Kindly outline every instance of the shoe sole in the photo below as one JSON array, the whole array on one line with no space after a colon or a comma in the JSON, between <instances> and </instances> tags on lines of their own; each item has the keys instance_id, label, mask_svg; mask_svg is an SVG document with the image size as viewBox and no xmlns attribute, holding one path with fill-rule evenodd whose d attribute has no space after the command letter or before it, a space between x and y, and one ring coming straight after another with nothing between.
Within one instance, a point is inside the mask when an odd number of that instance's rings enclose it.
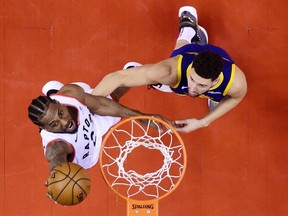
<instances>
[{"instance_id":1,"label":"shoe sole","mask_svg":"<svg viewBox=\"0 0 288 216\"><path fill-rule=\"evenodd\" d=\"M138 67L143 65L137 62L129 62L125 64L123 68L125 70L132 67Z\"/></svg>"},{"instance_id":2,"label":"shoe sole","mask_svg":"<svg viewBox=\"0 0 288 216\"><path fill-rule=\"evenodd\" d=\"M208 34L204 27L203 27L199 25L198 26L199 30L201 30L204 34L206 38L208 44Z\"/></svg>"},{"instance_id":3,"label":"shoe sole","mask_svg":"<svg viewBox=\"0 0 288 216\"><path fill-rule=\"evenodd\" d=\"M194 7L190 6L184 6L180 8L179 11L178 15L180 19L182 13L185 11L187 11L193 15L196 19L196 20L198 19L197 12L197 11Z\"/></svg>"},{"instance_id":4,"label":"shoe sole","mask_svg":"<svg viewBox=\"0 0 288 216\"><path fill-rule=\"evenodd\" d=\"M47 96L48 96L48 93L51 89L59 91L58 90L60 89L65 85L61 83L62 82L51 80L53 81L48 81L42 88L42 93Z\"/></svg>"}]
</instances>

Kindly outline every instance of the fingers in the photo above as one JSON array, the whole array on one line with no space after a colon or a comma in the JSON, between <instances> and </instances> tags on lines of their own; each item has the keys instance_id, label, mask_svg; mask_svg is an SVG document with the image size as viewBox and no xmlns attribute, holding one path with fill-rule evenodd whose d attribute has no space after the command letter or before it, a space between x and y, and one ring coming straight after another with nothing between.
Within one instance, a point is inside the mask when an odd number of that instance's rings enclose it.
<instances>
[{"instance_id":1,"label":"fingers","mask_svg":"<svg viewBox=\"0 0 288 216\"><path fill-rule=\"evenodd\" d=\"M158 127L160 130L160 132L163 132L165 127L166 131L170 129L169 126L165 125L167 124L162 124L162 123L158 121L154 124L156 124L160 127ZM173 123L169 120L159 115L158 116L154 116L160 119L169 125L173 127Z\"/></svg>"},{"instance_id":2,"label":"fingers","mask_svg":"<svg viewBox=\"0 0 288 216\"><path fill-rule=\"evenodd\" d=\"M175 126L174 122L171 121L166 118L162 117L161 115L155 114L153 115L148 115L154 117L163 121L168 124L163 123L163 124L159 121L152 121L152 123L150 123L150 125L153 129L157 130L162 133L166 128L166 131L170 129L170 127L166 125L169 124L167 125L169 125L175 128ZM148 119L141 119L139 120L143 125L147 126L150 120Z\"/></svg>"},{"instance_id":3,"label":"fingers","mask_svg":"<svg viewBox=\"0 0 288 216\"><path fill-rule=\"evenodd\" d=\"M188 132L186 127L181 127L183 128L176 128L174 129L178 132L184 133L188 133L189 131Z\"/></svg>"},{"instance_id":4,"label":"fingers","mask_svg":"<svg viewBox=\"0 0 288 216\"><path fill-rule=\"evenodd\" d=\"M161 132L162 134L163 130L163 126L162 123L158 122L152 122L151 125L152 128Z\"/></svg>"},{"instance_id":5,"label":"fingers","mask_svg":"<svg viewBox=\"0 0 288 216\"><path fill-rule=\"evenodd\" d=\"M57 204L57 202L53 199L52 194L48 191L46 194L47 197L55 204ZM48 187L48 182L47 180L44 184L45 187Z\"/></svg>"},{"instance_id":6,"label":"fingers","mask_svg":"<svg viewBox=\"0 0 288 216\"><path fill-rule=\"evenodd\" d=\"M57 202L53 199L52 195L48 192L47 191L46 196L55 204L57 204Z\"/></svg>"},{"instance_id":7,"label":"fingers","mask_svg":"<svg viewBox=\"0 0 288 216\"><path fill-rule=\"evenodd\" d=\"M165 118L160 115L155 115L154 117L161 119L163 121L169 125L173 127L174 126L172 121L168 120L170 119ZM162 129L163 127L163 125L159 122L156 123L161 126ZM165 127L167 131L169 128L166 124Z\"/></svg>"},{"instance_id":8,"label":"fingers","mask_svg":"<svg viewBox=\"0 0 288 216\"><path fill-rule=\"evenodd\" d=\"M177 121L173 122L173 125L176 131L178 132L187 133L188 131L188 125L184 120L182 121Z\"/></svg>"},{"instance_id":9,"label":"fingers","mask_svg":"<svg viewBox=\"0 0 288 216\"><path fill-rule=\"evenodd\" d=\"M163 125L160 123L152 123L157 125L153 128L155 129L159 129L157 130L162 133L163 131Z\"/></svg>"},{"instance_id":10,"label":"fingers","mask_svg":"<svg viewBox=\"0 0 288 216\"><path fill-rule=\"evenodd\" d=\"M172 126L173 126L173 122L168 119L164 118L161 119L166 122L168 124Z\"/></svg>"},{"instance_id":11,"label":"fingers","mask_svg":"<svg viewBox=\"0 0 288 216\"><path fill-rule=\"evenodd\" d=\"M183 121L175 121L174 123L173 121L173 126L178 129L181 128L185 128L183 127L187 126L187 123Z\"/></svg>"}]
</instances>

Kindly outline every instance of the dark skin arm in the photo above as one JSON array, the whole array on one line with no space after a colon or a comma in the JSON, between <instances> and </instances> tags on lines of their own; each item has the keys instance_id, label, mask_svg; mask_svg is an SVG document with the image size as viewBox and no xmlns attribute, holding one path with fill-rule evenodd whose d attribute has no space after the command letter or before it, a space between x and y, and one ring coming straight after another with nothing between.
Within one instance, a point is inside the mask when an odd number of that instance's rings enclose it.
<instances>
[{"instance_id":1,"label":"dark skin arm","mask_svg":"<svg viewBox=\"0 0 288 216\"><path fill-rule=\"evenodd\" d=\"M49 163L49 169L51 170L55 167L63 163L68 162L67 157L74 152L73 148L67 143L66 143L62 141L57 141L47 146L45 155L47 160ZM50 198L56 205L57 203L47 191L46 195L49 199ZM47 182L45 182L45 186L47 187Z\"/></svg>"},{"instance_id":2,"label":"dark skin arm","mask_svg":"<svg viewBox=\"0 0 288 216\"><path fill-rule=\"evenodd\" d=\"M83 101L87 106L90 110L92 112L99 115L104 116L125 117L125 118L130 117L144 115L154 116L163 120L169 124L172 125L171 121L157 114L145 114L140 112L136 110L130 109L114 101L102 96L97 96L90 94L85 93L83 89L80 87L76 85L70 84L64 86L60 89L58 93L61 94L71 95L80 101Z\"/></svg>"},{"instance_id":3,"label":"dark skin arm","mask_svg":"<svg viewBox=\"0 0 288 216\"><path fill-rule=\"evenodd\" d=\"M62 141L57 141L47 146L45 155L47 160L49 163L49 169L51 170L55 167L67 161L68 156L74 152L73 148L68 144Z\"/></svg>"},{"instance_id":4,"label":"dark skin arm","mask_svg":"<svg viewBox=\"0 0 288 216\"><path fill-rule=\"evenodd\" d=\"M140 112L126 107L112 100L106 98L102 96L96 96L89 94L85 93L83 89L76 85L70 84L66 85L59 90L58 94L64 94L72 96L80 101L84 102L90 110L92 112L99 115L106 116L125 117L130 117L144 115L148 115L153 116L150 114L144 114ZM68 144L62 141L57 141L47 147L46 152L46 157L49 163L50 171L56 166L68 161L67 160L67 156L73 153L73 148ZM171 125L172 123L168 120L159 115L152 115L155 117L157 117L165 121ZM146 121L144 120L140 122L146 126Z\"/></svg>"},{"instance_id":5,"label":"dark skin arm","mask_svg":"<svg viewBox=\"0 0 288 216\"><path fill-rule=\"evenodd\" d=\"M149 114L144 114L138 111L127 108L112 100L106 98L102 96L96 96L89 94L85 93L83 89L76 85L70 84L62 87L57 93L60 94L69 95L86 104L86 105L90 110L92 112L99 115L105 116L126 117L130 117L142 115L147 115ZM56 166L68 161L67 160L68 155L73 153L73 148L68 144L62 141L57 141L50 145L46 147L46 157L49 163L49 167L51 171L55 166ZM170 121L158 115L152 115L159 118L171 124ZM46 195L54 202L55 202L49 193ZM144 124L147 122L142 122L140 123Z\"/></svg>"}]
</instances>

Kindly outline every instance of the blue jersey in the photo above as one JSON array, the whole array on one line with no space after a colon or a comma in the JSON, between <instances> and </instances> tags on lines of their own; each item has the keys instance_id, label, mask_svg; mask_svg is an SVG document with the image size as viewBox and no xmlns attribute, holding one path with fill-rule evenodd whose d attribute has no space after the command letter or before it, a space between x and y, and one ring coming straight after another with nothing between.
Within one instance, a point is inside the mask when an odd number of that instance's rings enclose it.
<instances>
[{"instance_id":1,"label":"blue jersey","mask_svg":"<svg viewBox=\"0 0 288 216\"><path fill-rule=\"evenodd\" d=\"M188 94L188 84L187 75L188 75L192 65L192 63L198 53L205 50L209 50L214 52L218 54L222 57L224 65L223 69L220 75L220 79L218 83L207 91L200 95L200 97L208 98L217 103L221 101L225 96L228 92L234 79L235 67L234 61L233 61L226 51L216 46L208 45L188 44L174 51L171 56L172 57L179 55L178 65L177 67L178 79L177 83L173 86L171 86L171 90L177 94L186 95Z\"/></svg>"}]
</instances>

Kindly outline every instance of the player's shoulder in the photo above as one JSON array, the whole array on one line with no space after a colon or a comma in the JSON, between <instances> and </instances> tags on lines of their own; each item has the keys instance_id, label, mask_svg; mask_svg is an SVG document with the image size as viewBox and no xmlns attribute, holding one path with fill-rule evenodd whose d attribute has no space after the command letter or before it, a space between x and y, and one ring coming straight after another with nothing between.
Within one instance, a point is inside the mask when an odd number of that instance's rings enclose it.
<instances>
[{"instance_id":1,"label":"player's shoulder","mask_svg":"<svg viewBox=\"0 0 288 216\"><path fill-rule=\"evenodd\" d=\"M68 94L68 93L72 94L76 92L81 91L81 87L78 86L74 84L67 84L63 86L58 92L62 94Z\"/></svg>"},{"instance_id":2,"label":"player's shoulder","mask_svg":"<svg viewBox=\"0 0 288 216\"><path fill-rule=\"evenodd\" d=\"M84 99L85 92L84 91L80 86L73 84L68 84L66 85L65 85L59 90L57 94L62 94L71 96L81 101L85 100Z\"/></svg>"},{"instance_id":3,"label":"player's shoulder","mask_svg":"<svg viewBox=\"0 0 288 216\"><path fill-rule=\"evenodd\" d=\"M247 83L245 75L241 69L237 66L235 64L235 72L233 81L230 89L228 94L232 96L236 96L245 95L247 90Z\"/></svg>"},{"instance_id":4,"label":"player's shoulder","mask_svg":"<svg viewBox=\"0 0 288 216\"><path fill-rule=\"evenodd\" d=\"M170 58L161 61L153 65L155 66L153 68L150 72L151 77L152 77L159 83L167 85L172 85L172 83L174 83L177 78L177 74L178 56Z\"/></svg>"},{"instance_id":5,"label":"player's shoulder","mask_svg":"<svg viewBox=\"0 0 288 216\"><path fill-rule=\"evenodd\" d=\"M163 71L167 74L169 74L174 73L175 69L177 69L179 59L181 59L180 55L177 56L163 60L157 63L162 66L164 70Z\"/></svg>"}]
</instances>

